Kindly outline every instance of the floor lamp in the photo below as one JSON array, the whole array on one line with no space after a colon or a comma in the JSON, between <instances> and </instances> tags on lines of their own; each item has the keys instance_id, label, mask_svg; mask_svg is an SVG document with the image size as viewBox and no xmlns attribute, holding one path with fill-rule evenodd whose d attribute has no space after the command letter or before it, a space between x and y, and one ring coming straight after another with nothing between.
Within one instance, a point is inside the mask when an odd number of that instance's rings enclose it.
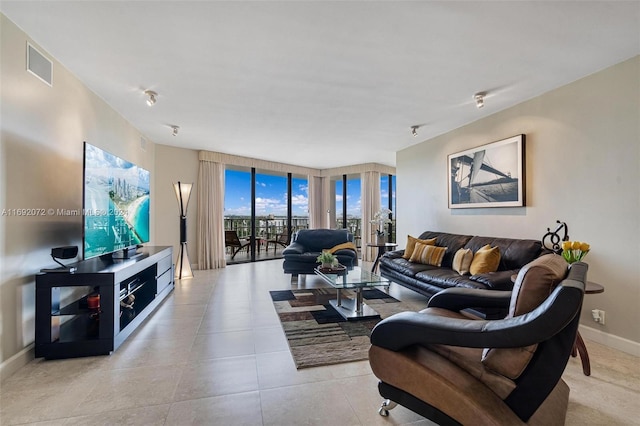
<instances>
[{"instance_id":1,"label":"floor lamp","mask_svg":"<svg viewBox=\"0 0 640 426\"><path fill-rule=\"evenodd\" d=\"M187 247L187 228L186 217L188 204L193 184L187 184L179 182L173 184L179 206L180 214L180 247L176 264L175 278L180 279L193 277L193 273L191 267L188 256Z\"/></svg>"}]
</instances>

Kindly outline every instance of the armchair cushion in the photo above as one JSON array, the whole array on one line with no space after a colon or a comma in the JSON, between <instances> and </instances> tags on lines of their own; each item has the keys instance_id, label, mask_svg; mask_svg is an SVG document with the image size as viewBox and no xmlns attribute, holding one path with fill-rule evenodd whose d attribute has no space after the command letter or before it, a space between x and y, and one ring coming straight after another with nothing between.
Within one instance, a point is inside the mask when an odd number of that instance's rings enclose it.
<instances>
[{"instance_id":1,"label":"armchair cushion","mask_svg":"<svg viewBox=\"0 0 640 426\"><path fill-rule=\"evenodd\" d=\"M567 270L567 263L561 256L554 254L550 254L539 257L521 269L516 280L510 303L508 318L510 318L530 312L542 303L565 277ZM531 359L537 346L536 344L518 348L485 349L483 353L482 362L489 369L508 378L515 379L521 375Z\"/></svg>"}]
</instances>

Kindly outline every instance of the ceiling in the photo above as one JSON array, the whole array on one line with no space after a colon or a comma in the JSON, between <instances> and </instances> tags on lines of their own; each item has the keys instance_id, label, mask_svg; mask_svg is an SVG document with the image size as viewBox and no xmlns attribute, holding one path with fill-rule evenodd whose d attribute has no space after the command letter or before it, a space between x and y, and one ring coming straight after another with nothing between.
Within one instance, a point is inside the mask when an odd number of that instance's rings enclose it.
<instances>
[{"instance_id":1,"label":"ceiling","mask_svg":"<svg viewBox=\"0 0 640 426\"><path fill-rule=\"evenodd\" d=\"M209 150L316 168L327 168L367 162L395 165L395 152L514 105L622 61L640 53L640 2L523 1L501 2L462 1L387 2L265 1L1 1L0 10L153 142L201 150ZM148 108L143 91L148 89L158 92L157 104ZM477 109L472 96L477 92L486 92L485 107ZM417 138L411 135L410 126L420 125ZM177 136L172 136L171 125L181 126Z\"/></svg>"}]
</instances>

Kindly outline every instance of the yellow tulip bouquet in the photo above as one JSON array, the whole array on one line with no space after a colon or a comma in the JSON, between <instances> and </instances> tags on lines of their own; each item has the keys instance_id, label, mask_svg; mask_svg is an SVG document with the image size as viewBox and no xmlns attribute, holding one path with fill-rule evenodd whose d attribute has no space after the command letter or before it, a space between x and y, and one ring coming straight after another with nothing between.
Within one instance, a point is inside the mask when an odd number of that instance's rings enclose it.
<instances>
[{"instance_id":1,"label":"yellow tulip bouquet","mask_svg":"<svg viewBox=\"0 0 640 426\"><path fill-rule=\"evenodd\" d=\"M567 262L571 264L577 261L581 261L587 254L590 250L590 245L584 242L574 241L564 241L562 244L562 255Z\"/></svg>"}]
</instances>

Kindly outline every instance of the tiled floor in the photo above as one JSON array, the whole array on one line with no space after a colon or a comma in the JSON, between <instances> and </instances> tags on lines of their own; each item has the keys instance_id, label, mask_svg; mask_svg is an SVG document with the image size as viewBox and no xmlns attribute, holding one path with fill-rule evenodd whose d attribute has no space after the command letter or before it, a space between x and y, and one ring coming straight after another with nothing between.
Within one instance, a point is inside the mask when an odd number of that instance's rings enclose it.
<instances>
[{"instance_id":1,"label":"tiled floor","mask_svg":"<svg viewBox=\"0 0 640 426\"><path fill-rule=\"evenodd\" d=\"M389 418L382 418L376 413L382 398L377 395L376 382L366 361L296 371L267 290L292 288L288 277L282 273L280 260L230 266L224 270L196 271L196 278L179 282L170 298L111 356L51 361L35 360L4 382L0 389L0 424L76 425L191 425L379 425L402 424L427 425L433 424L400 406L392 410ZM567 425L623 425L640 424L640 361L636 357L587 341L592 361L592 377L583 376L579 359L571 359L564 377L572 389ZM392 285L390 290L393 296L420 308L426 301L411 291ZM316 277L308 276L298 287L320 285Z\"/></svg>"}]
</instances>

